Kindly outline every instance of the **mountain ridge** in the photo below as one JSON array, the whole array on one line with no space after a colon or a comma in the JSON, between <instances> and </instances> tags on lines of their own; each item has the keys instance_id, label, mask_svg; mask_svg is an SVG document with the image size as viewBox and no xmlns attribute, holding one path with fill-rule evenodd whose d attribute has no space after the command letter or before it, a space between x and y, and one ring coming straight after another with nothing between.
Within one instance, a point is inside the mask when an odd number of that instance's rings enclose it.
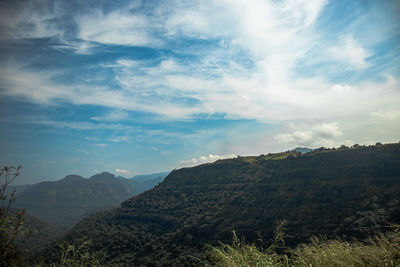
<instances>
[{"instance_id":1,"label":"mountain ridge","mask_svg":"<svg viewBox=\"0 0 400 267\"><path fill-rule=\"evenodd\" d=\"M137 186L135 182L128 179L118 179L115 175L108 172L102 172L87 178L77 175L68 175L61 179L56 181L45 181L35 184L27 186L18 186L14 188L22 189L16 192L15 208L25 208L27 213L47 222L51 225L65 230L71 227L82 218L92 213L111 208L116 207L123 201L148 189L156 185L158 181L143 181L145 188L140 184Z\"/></svg>"},{"instance_id":2,"label":"mountain ridge","mask_svg":"<svg viewBox=\"0 0 400 267\"><path fill-rule=\"evenodd\" d=\"M303 242L313 235L339 236L343 238L365 237L390 227L390 222L400 223L400 144L390 144L381 146L363 147L340 149L319 149L309 153L289 152L248 157L239 157L172 171L158 186L139 195L122 202L120 208L93 215L79 222L63 239L70 240L90 240L95 244L91 248L101 254L102 264L126 264L159 266L172 265L200 265L204 263L206 244L216 245L220 242L230 243L233 229L248 241L264 247L272 237L276 220L285 219L289 221L287 233L290 237L286 243L293 245ZM41 256L49 262L57 258L60 252L54 246Z\"/></svg>"}]
</instances>

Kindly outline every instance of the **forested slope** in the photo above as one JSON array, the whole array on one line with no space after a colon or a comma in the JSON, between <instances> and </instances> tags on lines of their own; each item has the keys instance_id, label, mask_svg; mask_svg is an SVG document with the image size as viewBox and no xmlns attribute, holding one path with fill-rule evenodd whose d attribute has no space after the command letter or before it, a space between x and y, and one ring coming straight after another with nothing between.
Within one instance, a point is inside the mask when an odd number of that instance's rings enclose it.
<instances>
[{"instance_id":1,"label":"forested slope","mask_svg":"<svg viewBox=\"0 0 400 267\"><path fill-rule=\"evenodd\" d=\"M172 171L158 187L123 202L120 208L104 213L99 213L83 220L67 234L63 241L76 243L89 241L89 249L97 252L97 257L101 263L127 265L147 265L152 266L175 265L200 265L204 263L206 244L230 243L233 230L250 242L266 247L273 233L275 221L279 219L288 219L287 234L291 237L286 240L290 246L306 241L311 235L339 236L345 238L357 237L362 238L379 232L395 222L400 223L400 144L389 144L385 145L335 150L318 150L303 155L294 152L221 160L214 163ZM60 252L55 245L36 257L37 261L55 262L60 256Z\"/></svg>"}]
</instances>

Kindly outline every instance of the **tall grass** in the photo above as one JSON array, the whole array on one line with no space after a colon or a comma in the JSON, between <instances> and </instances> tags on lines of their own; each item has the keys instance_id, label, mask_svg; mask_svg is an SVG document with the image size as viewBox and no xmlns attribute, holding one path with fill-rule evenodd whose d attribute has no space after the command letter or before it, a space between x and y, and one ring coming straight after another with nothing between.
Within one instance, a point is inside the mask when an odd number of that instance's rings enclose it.
<instances>
[{"instance_id":1,"label":"tall grass","mask_svg":"<svg viewBox=\"0 0 400 267\"><path fill-rule=\"evenodd\" d=\"M250 245L246 245L234 234L233 241L232 245L221 244L221 248L213 248L211 253L209 257L210 257L213 266L230 266L234 267L245 266L258 266L262 267L273 266L289 266L284 264L287 263L287 259L273 251L269 251L265 253L260 251L254 244Z\"/></svg>"},{"instance_id":2,"label":"tall grass","mask_svg":"<svg viewBox=\"0 0 400 267\"><path fill-rule=\"evenodd\" d=\"M84 241L86 242L70 243L66 243L66 242L58 244L60 256L57 262L51 263L45 263L42 259L42 262L31 265L37 267L90 267L103 266L99 264L99 259L96 254L93 250L89 249L90 241Z\"/></svg>"},{"instance_id":3,"label":"tall grass","mask_svg":"<svg viewBox=\"0 0 400 267\"><path fill-rule=\"evenodd\" d=\"M384 234L377 235L363 242L356 241L348 242L341 240L327 240L316 238L312 238L311 243L307 245L302 245L291 251L291 264L294 266L400 266L400 233L398 229Z\"/></svg>"},{"instance_id":4,"label":"tall grass","mask_svg":"<svg viewBox=\"0 0 400 267\"><path fill-rule=\"evenodd\" d=\"M208 256L213 266L230 266L234 267L251 266L263 267L276 266L289 266L289 259L287 255L281 255L275 252L278 249L285 249L285 245L284 240L285 236L284 232L286 221L277 222L273 242L266 250L259 250L254 244L248 245L238 238L235 232L233 232L233 241L232 245L225 244L221 244L220 247L212 247L210 253Z\"/></svg>"},{"instance_id":5,"label":"tall grass","mask_svg":"<svg viewBox=\"0 0 400 267\"><path fill-rule=\"evenodd\" d=\"M209 259L211 260L213 266L231 266L235 267L244 266L305 266L309 267L328 266L400 266L400 232L398 228L384 234L380 234L362 242L358 241L349 242L338 239L333 240L329 240L313 237L311 243L301 245L294 249L285 248L285 254L278 254L274 251L277 247L276 238L274 243L266 249L259 249L253 244L249 245L241 242L234 232L233 244L229 245L221 244L221 246L212 248Z\"/></svg>"}]
</instances>

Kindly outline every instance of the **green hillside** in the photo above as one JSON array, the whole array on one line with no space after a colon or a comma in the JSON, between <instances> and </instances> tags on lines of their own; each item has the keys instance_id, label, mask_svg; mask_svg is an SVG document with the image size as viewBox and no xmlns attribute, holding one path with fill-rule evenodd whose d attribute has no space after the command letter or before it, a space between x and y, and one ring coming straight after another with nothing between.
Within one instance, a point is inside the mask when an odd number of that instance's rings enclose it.
<instances>
[{"instance_id":1,"label":"green hillside","mask_svg":"<svg viewBox=\"0 0 400 267\"><path fill-rule=\"evenodd\" d=\"M328 238L339 237L346 239L367 237L378 233L388 228L391 223L400 223L400 144L394 144L366 147L355 147L350 149L330 150L321 149L305 154L291 152L253 157L240 157L190 168L185 168L172 171L158 187L123 202L120 208L91 216L83 220L66 235L62 242L78 244L88 241L88 249L94 251L101 264L114 264L131 266L202 265L206 262L205 253L210 247L205 244L217 245L221 242L230 243L233 230L247 241L261 247L268 247L273 235L276 220L284 219L288 221L286 242L290 247L306 241L312 235L323 235ZM36 257L33 261L57 262L60 258L61 252L55 244Z\"/></svg>"}]
</instances>

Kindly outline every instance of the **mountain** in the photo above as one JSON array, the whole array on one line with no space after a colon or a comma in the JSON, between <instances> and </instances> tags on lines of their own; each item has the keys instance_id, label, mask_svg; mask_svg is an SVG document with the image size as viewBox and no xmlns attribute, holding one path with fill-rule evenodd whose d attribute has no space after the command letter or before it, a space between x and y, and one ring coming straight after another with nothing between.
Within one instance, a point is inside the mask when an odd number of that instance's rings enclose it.
<instances>
[{"instance_id":1,"label":"mountain","mask_svg":"<svg viewBox=\"0 0 400 267\"><path fill-rule=\"evenodd\" d=\"M160 173L151 174L145 175L137 175L131 178L130 177L130 181L133 183L134 189L134 193L139 194L150 189L151 189L163 180L169 173L170 172L162 172Z\"/></svg>"},{"instance_id":2,"label":"mountain","mask_svg":"<svg viewBox=\"0 0 400 267\"><path fill-rule=\"evenodd\" d=\"M67 175L64 179L53 182L43 182L29 186L17 194L14 207L25 208L28 214L30 214L53 225L66 229L73 226L79 220L93 212L102 210L118 206L124 200L135 195L132 185L127 181L122 180L107 172L95 175L87 179L77 175Z\"/></svg>"},{"instance_id":3,"label":"mountain","mask_svg":"<svg viewBox=\"0 0 400 267\"><path fill-rule=\"evenodd\" d=\"M64 229L68 229L85 216L98 211L116 207L123 201L129 198L152 188L165 178L168 173L160 173L145 175L139 175L128 179L121 176L116 177L110 173L104 172L92 176L88 179L78 175L69 175L61 180L53 182L43 182L33 185L13 186L7 187L9 193L16 189L16 200L14 207L25 208L28 213L55 226Z\"/></svg>"},{"instance_id":4,"label":"mountain","mask_svg":"<svg viewBox=\"0 0 400 267\"><path fill-rule=\"evenodd\" d=\"M156 187L139 195L124 201L119 208L95 214L81 221L64 237L62 241L78 244L87 241L89 251L93 251L103 265L133 266L190 266L205 264L205 251L212 245L231 242L233 230L247 241L267 248L273 234L276 220L288 220L286 243L292 246L307 241L312 235L322 235L330 238L339 236L344 239L367 237L390 227L390 223L400 223L400 144L388 144L378 146L345 148L345 149L321 149L305 154L293 151L283 153L263 155L256 157L240 157L173 171ZM48 263L55 262L60 258L61 252L58 245L54 244L34 258L33 262L42 260Z\"/></svg>"},{"instance_id":5,"label":"mountain","mask_svg":"<svg viewBox=\"0 0 400 267\"><path fill-rule=\"evenodd\" d=\"M6 190L5 191L5 195L10 196L13 191L15 193L15 195L22 192L23 191L31 185L27 184L25 185L11 185L7 186Z\"/></svg>"}]
</instances>

